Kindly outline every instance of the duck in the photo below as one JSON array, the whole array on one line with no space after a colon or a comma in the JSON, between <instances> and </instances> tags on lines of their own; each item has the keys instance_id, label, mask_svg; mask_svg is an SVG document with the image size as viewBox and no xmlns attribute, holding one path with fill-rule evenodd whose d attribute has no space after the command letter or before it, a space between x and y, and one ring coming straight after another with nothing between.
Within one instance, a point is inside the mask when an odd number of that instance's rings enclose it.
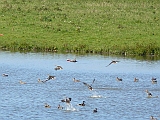
<instances>
[{"instance_id":1,"label":"duck","mask_svg":"<svg viewBox=\"0 0 160 120\"><path fill-rule=\"evenodd\" d=\"M97 108L96 107L93 111L93 113L96 113L97 112Z\"/></svg>"},{"instance_id":2,"label":"duck","mask_svg":"<svg viewBox=\"0 0 160 120\"><path fill-rule=\"evenodd\" d=\"M157 118L155 118L152 116L150 116L150 120L157 120Z\"/></svg>"},{"instance_id":3,"label":"duck","mask_svg":"<svg viewBox=\"0 0 160 120\"><path fill-rule=\"evenodd\" d=\"M113 60L105 67L108 67L110 65L114 63L114 64L119 62L121 61L117 61Z\"/></svg>"},{"instance_id":4,"label":"duck","mask_svg":"<svg viewBox=\"0 0 160 120\"><path fill-rule=\"evenodd\" d=\"M77 105L81 106L85 106L85 101L83 101L83 103Z\"/></svg>"},{"instance_id":5,"label":"duck","mask_svg":"<svg viewBox=\"0 0 160 120\"><path fill-rule=\"evenodd\" d=\"M47 79L49 80L57 78L55 77L57 76L52 76L50 74Z\"/></svg>"},{"instance_id":6,"label":"duck","mask_svg":"<svg viewBox=\"0 0 160 120\"><path fill-rule=\"evenodd\" d=\"M152 94L147 90L144 91L147 93L148 97L152 97Z\"/></svg>"},{"instance_id":7,"label":"duck","mask_svg":"<svg viewBox=\"0 0 160 120\"><path fill-rule=\"evenodd\" d=\"M72 98L67 98L60 101L63 102L70 103L71 99Z\"/></svg>"},{"instance_id":8,"label":"duck","mask_svg":"<svg viewBox=\"0 0 160 120\"><path fill-rule=\"evenodd\" d=\"M83 83L84 85L88 87L89 90L93 90L92 86L84 82Z\"/></svg>"},{"instance_id":9,"label":"duck","mask_svg":"<svg viewBox=\"0 0 160 120\"><path fill-rule=\"evenodd\" d=\"M2 76L7 77L8 77L8 74L2 74Z\"/></svg>"},{"instance_id":10,"label":"duck","mask_svg":"<svg viewBox=\"0 0 160 120\"><path fill-rule=\"evenodd\" d=\"M76 59L76 58L72 60L68 59L66 60L69 62L78 62Z\"/></svg>"},{"instance_id":11,"label":"duck","mask_svg":"<svg viewBox=\"0 0 160 120\"><path fill-rule=\"evenodd\" d=\"M138 82L140 80L138 78L134 78L134 82Z\"/></svg>"},{"instance_id":12,"label":"duck","mask_svg":"<svg viewBox=\"0 0 160 120\"><path fill-rule=\"evenodd\" d=\"M26 84L26 82L24 82L21 80L18 82L21 84Z\"/></svg>"},{"instance_id":13,"label":"duck","mask_svg":"<svg viewBox=\"0 0 160 120\"><path fill-rule=\"evenodd\" d=\"M45 108L50 108L51 106L49 104L45 103Z\"/></svg>"},{"instance_id":14,"label":"duck","mask_svg":"<svg viewBox=\"0 0 160 120\"><path fill-rule=\"evenodd\" d=\"M117 77L117 81L122 81L122 79Z\"/></svg>"},{"instance_id":15,"label":"duck","mask_svg":"<svg viewBox=\"0 0 160 120\"><path fill-rule=\"evenodd\" d=\"M151 78L152 84L156 84L157 83L157 79L156 78L152 78L152 80Z\"/></svg>"},{"instance_id":16,"label":"duck","mask_svg":"<svg viewBox=\"0 0 160 120\"><path fill-rule=\"evenodd\" d=\"M61 107L60 105L60 103L57 108L59 109L63 109L62 105Z\"/></svg>"},{"instance_id":17,"label":"duck","mask_svg":"<svg viewBox=\"0 0 160 120\"><path fill-rule=\"evenodd\" d=\"M80 82L80 80L78 80L74 78L73 77L73 81L76 82Z\"/></svg>"},{"instance_id":18,"label":"duck","mask_svg":"<svg viewBox=\"0 0 160 120\"><path fill-rule=\"evenodd\" d=\"M56 66L57 67L53 69L57 70L62 70L63 69L62 66L58 66L60 65Z\"/></svg>"},{"instance_id":19,"label":"duck","mask_svg":"<svg viewBox=\"0 0 160 120\"><path fill-rule=\"evenodd\" d=\"M86 86L87 86L89 90L93 90L92 85L95 81L95 80L94 78L91 85L90 85L84 82L81 82Z\"/></svg>"}]
</instances>

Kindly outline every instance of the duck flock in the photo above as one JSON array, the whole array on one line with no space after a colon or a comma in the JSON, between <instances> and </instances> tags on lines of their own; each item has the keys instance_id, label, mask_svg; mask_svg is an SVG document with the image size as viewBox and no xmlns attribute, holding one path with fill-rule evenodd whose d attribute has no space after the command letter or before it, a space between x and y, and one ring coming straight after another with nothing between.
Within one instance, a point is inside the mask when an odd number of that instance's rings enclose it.
<instances>
[{"instance_id":1,"label":"duck flock","mask_svg":"<svg viewBox=\"0 0 160 120\"><path fill-rule=\"evenodd\" d=\"M57 105L57 109L62 110L69 110L65 108L69 108L70 111L73 107L71 103L72 102L72 98L68 97L65 98L63 98L59 101L64 104L63 105L63 106L60 104ZM93 85L95 83L96 79L93 79L92 83L91 84L85 83L87 82L82 81L79 79L73 78L73 80L72 78L73 82L78 83L83 83L81 84L87 87L89 91L93 91L94 90ZM40 83L44 84L49 81L57 79L56 78L56 76L52 75L48 75L48 77L47 78L43 80L39 78L38 81L38 83ZM151 97L158 98L158 96L153 96L151 92L147 89L143 92L146 92L148 98L153 98ZM57 66L53 69L57 71L63 70L63 67L59 65L55 65ZM113 64L119 63L121 61L116 61L115 60L111 61L107 66L104 67L108 67ZM85 102L86 104L86 101L81 101L81 103L77 103L77 105L85 107L86 106ZM152 84L157 84L158 80L157 82L157 78L153 78L152 76L151 80ZM44 103L44 107L47 108L51 108L51 105L47 104L49 103ZM95 107L96 108L91 111L91 112L96 113L98 112L98 107L99 106ZM71 60L69 59L67 59L67 62L79 62L75 59ZM118 82L122 82L123 80L121 77L120 79L117 75L116 79ZM150 120L156 120L158 119L152 116L150 116ZM139 79L138 78L134 78L133 82L139 82ZM27 83L21 80L18 82L21 84L27 84ZM7 77L10 75L6 74L2 74L3 77Z\"/></svg>"}]
</instances>

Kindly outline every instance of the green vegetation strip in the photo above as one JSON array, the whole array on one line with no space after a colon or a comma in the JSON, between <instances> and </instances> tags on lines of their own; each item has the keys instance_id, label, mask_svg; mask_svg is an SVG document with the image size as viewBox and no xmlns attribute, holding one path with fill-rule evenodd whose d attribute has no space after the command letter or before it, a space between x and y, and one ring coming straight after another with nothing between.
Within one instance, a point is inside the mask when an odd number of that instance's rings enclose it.
<instances>
[{"instance_id":1,"label":"green vegetation strip","mask_svg":"<svg viewBox=\"0 0 160 120\"><path fill-rule=\"evenodd\" d=\"M46 51L71 52L94 53L110 54L123 55L121 54L130 55L155 55L160 56L160 1L158 0L0 0L0 34L4 34L0 38L0 48L5 50L16 51Z\"/></svg>"}]
</instances>

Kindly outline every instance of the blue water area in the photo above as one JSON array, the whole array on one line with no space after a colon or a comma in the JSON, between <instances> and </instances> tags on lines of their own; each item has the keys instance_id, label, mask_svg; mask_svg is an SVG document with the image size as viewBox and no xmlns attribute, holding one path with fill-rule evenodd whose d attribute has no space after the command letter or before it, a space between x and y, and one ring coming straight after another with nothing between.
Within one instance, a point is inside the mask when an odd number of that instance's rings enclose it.
<instances>
[{"instance_id":1,"label":"blue water area","mask_svg":"<svg viewBox=\"0 0 160 120\"><path fill-rule=\"evenodd\" d=\"M124 57L114 57L99 55L81 55L69 54L47 53L14 53L1 51L0 56L0 120L67 120L65 119L77 120L149 120L151 115L160 120L160 61L152 61L131 59ZM52 80L52 79L45 82L38 82L38 79L45 81L48 77L49 74L57 77ZM69 104L61 101L61 99L72 98ZM153 85L151 81L152 77L157 78L157 83ZM114 63L106 67L112 60L118 60L119 62L115 64ZM148 98L145 89L152 93L152 97ZM55 70L56 65L60 65L64 68L60 70ZM84 82L92 86L93 90L89 90L87 85L83 84ZM75 59L79 62L70 62L66 59ZM85 101L85 106L79 106L83 101ZM45 108L45 103L51 106L50 108ZM73 78L80 80L80 82L74 82ZM138 78L139 82L134 82L134 78ZM64 108L60 109L57 108L59 104ZM97 112L93 113L94 108L97 108ZM122 79L122 81L117 81L117 77ZM27 84L20 84L20 80ZM3 74L8 74L8 76L3 76ZM94 84L92 83L95 78Z\"/></svg>"}]
</instances>

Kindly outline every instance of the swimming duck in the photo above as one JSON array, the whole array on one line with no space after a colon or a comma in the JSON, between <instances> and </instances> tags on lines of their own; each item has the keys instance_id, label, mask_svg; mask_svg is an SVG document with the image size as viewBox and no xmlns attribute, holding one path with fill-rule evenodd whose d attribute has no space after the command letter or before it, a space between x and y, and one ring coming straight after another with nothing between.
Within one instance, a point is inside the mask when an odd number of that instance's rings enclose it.
<instances>
[{"instance_id":1,"label":"swimming duck","mask_svg":"<svg viewBox=\"0 0 160 120\"><path fill-rule=\"evenodd\" d=\"M116 61L114 60L110 62L106 67L107 67L112 64L114 63L114 64L119 62L121 61Z\"/></svg>"},{"instance_id":2,"label":"swimming duck","mask_svg":"<svg viewBox=\"0 0 160 120\"><path fill-rule=\"evenodd\" d=\"M50 108L51 106L49 104L45 103L45 108Z\"/></svg>"},{"instance_id":3,"label":"swimming duck","mask_svg":"<svg viewBox=\"0 0 160 120\"><path fill-rule=\"evenodd\" d=\"M56 66L55 70L59 70L64 69L60 66Z\"/></svg>"},{"instance_id":4,"label":"swimming duck","mask_svg":"<svg viewBox=\"0 0 160 120\"><path fill-rule=\"evenodd\" d=\"M61 107L60 105L60 103L57 108L59 109L63 109L62 105Z\"/></svg>"},{"instance_id":5,"label":"swimming duck","mask_svg":"<svg viewBox=\"0 0 160 120\"><path fill-rule=\"evenodd\" d=\"M96 107L93 111L93 113L96 113L97 112L97 108Z\"/></svg>"},{"instance_id":6,"label":"swimming duck","mask_svg":"<svg viewBox=\"0 0 160 120\"><path fill-rule=\"evenodd\" d=\"M85 106L85 101L83 101L83 103L77 105L81 106Z\"/></svg>"},{"instance_id":7,"label":"swimming duck","mask_svg":"<svg viewBox=\"0 0 160 120\"><path fill-rule=\"evenodd\" d=\"M140 79L134 78L134 82L138 82L139 80Z\"/></svg>"},{"instance_id":8,"label":"swimming duck","mask_svg":"<svg viewBox=\"0 0 160 120\"><path fill-rule=\"evenodd\" d=\"M148 97L152 97L152 94L147 90L144 91L147 93Z\"/></svg>"},{"instance_id":9,"label":"swimming duck","mask_svg":"<svg viewBox=\"0 0 160 120\"><path fill-rule=\"evenodd\" d=\"M27 83L20 80L19 83L21 84L25 84Z\"/></svg>"},{"instance_id":10,"label":"swimming duck","mask_svg":"<svg viewBox=\"0 0 160 120\"><path fill-rule=\"evenodd\" d=\"M63 102L70 103L71 99L72 98L67 98L60 101Z\"/></svg>"},{"instance_id":11,"label":"swimming duck","mask_svg":"<svg viewBox=\"0 0 160 120\"><path fill-rule=\"evenodd\" d=\"M2 74L2 76L7 77L8 77L8 74Z\"/></svg>"},{"instance_id":12,"label":"swimming duck","mask_svg":"<svg viewBox=\"0 0 160 120\"><path fill-rule=\"evenodd\" d=\"M117 81L122 81L122 79L117 77Z\"/></svg>"},{"instance_id":13,"label":"swimming duck","mask_svg":"<svg viewBox=\"0 0 160 120\"><path fill-rule=\"evenodd\" d=\"M57 77L55 76L51 76L49 75L47 79L49 80L54 79Z\"/></svg>"},{"instance_id":14,"label":"swimming duck","mask_svg":"<svg viewBox=\"0 0 160 120\"><path fill-rule=\"evenodd\" d=\"M73 81L76 82L80 82L80 80L78 80L74 78L73 77Z\"/></svg>"},{"instance_id":15,"label":"swimming duck","mask_svg":"<svg viewBox=\"0 0 160 120\"><path fill-rule=\"evenodd\" d=\"M155 118L152 116L150 116L150 120L157 120L157 118Z\"/></svg>"},{"instance_id":16,"label":"swimming duck","mask_svg":"<svg viewBox=\"0 0 160 120\"><path fill-rule=\"evenodd\" d=\"M76 59L76 58L73 60L67 59L67 61L72 62L78 62Z\"/></svg>"},{"instance_id":17,"label":"swimming duck","mask_svg":"<svg viewBox=\"0 0 160 120\"><path fill-rule=\"evenodd\" d=\"M156 84L157 83L157 79L156 78L152 78L152 80L151 78L152 84Z\"/></svg>"}]
</instances>

